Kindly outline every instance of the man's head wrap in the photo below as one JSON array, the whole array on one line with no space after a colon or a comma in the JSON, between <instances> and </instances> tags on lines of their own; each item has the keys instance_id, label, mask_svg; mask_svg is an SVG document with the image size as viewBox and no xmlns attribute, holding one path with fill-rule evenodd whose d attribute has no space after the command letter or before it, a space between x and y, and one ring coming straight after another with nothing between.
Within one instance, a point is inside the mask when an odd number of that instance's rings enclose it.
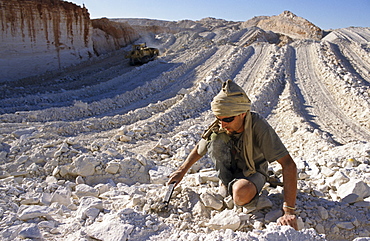
<instances>
[{"instance_id":1,"label":"man's head wrap","mask_svg":"<svg viewBox=\"0 0 370 241\"><path fill-rule=\"evenodd\" d=\"M227 80L225 83L224 81L221 91L216 95L211 103L211 108L215 116L227 116L225 117L236 116L246 112L250 110L251 106L251 102L246 94L243 89L231 80Z\"/></svg>"},{"instance_id":2,"label":"man's head wrap","mask_svg":"<svg viewBox=\"0 0 370 241\"><path fill-rule=\"evenodd\" d=\"M238 150L242 150L242 155L246 162L246 169L242 171L246 177L256 172L255 165L253 158L253 150L252 127L252 117L250 112L251 108L251 102L243 89L238 85L231 80L227 80L223 85L221 91L216 95L211 103L211 108L215 116L223 116L227 117L236 116L246 112L246 115L244 121L244 130L242 136L242 142L238 142L238 144L242 144L244 146L238 146Z\"/></svg>"}]
</instances>

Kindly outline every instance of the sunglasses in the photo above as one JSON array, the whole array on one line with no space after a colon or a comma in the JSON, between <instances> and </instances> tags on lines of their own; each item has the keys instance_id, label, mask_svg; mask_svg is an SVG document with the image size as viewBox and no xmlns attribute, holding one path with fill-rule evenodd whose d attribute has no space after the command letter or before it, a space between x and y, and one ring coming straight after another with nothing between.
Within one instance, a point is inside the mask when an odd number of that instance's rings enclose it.
<instances>
[{"instance_id":1,"label":"sunglasses","mask_svg":"<svg viewBox=\"0 0 370 241\"><path fill-rule=\"evenodd\" d=\"M219 121L228 123L232 122L235 118L235 116L231 116L233 117L229 117L221 119L217 117L216 117Z\"/></svg>"}]
</instances>

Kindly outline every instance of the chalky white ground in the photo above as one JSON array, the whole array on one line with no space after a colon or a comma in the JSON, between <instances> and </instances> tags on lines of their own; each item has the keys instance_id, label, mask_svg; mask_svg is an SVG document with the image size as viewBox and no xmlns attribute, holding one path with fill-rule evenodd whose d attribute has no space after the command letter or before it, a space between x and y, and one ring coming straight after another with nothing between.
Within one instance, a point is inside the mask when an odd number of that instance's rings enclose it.
<instances>
[{"instance_id":1,"label":"chalky white ground","mask_svg":"<svg viewBox=\"0 0 370 241\"><path fill-rule=\"evenodd\" d=\"M225 22L213 20L213 31L190 31L173 34L161 34L143 39L150 46L159 48L162 54L158 59L141 66L133 67L122 57L128 48L65 70L62 74L43 76L21 83L15 82L1 85L0 206L0 236L2 240L19 240L23 238L51 240L288 240L366 240L359 237L370 237L369 215L370 201L370 111L370 28L351 28L336 30L320 41L298 41L280 48L262 41L247 45L253 37L254 29L234 30ZM222 86L220 80L232 79L246 90L253 103L253 110L262 114L276 130L298 166L297 214L299 218L300 232L289 227L276 225L276 220L281 214L282 188L273 188L265 185L257 210L235 209L228 198L224 199L218 194L218 182L211 160L207 157L197 162L175 190L167 212L160 209L167 188L163 185L167 180L167 176L181 164L199 139L202 132L213 119L209 103ZM281 168L276 162L270 166L281 179Z\"/></svg>"}]
</instances>

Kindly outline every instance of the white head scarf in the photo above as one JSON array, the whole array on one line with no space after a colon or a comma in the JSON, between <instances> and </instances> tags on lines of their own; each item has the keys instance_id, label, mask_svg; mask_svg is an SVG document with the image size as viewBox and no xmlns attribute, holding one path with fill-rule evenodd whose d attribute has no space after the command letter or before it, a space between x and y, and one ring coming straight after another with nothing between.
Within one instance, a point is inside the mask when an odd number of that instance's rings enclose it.
<instances>
[{"instance_id":1,"label":"white head scarf","mask_svg":"<svg viewBox=\"0 0 370 241\"><path fill-rule=\"evenodd\" d=\"M215 116L224 116L228 117L235 116L246 113L244 125L244 129L242 139L243 146L239 148L242 150L242 155L245 159L247 168L243 172L246 177L256 172L254 163L253 158L253 151L252 128L252 119L250 111L251 109L251 102L243 89L231 80L227 80L223 85L221 91L216 95L211 103L211 108Z\"/></svg>"}]
</instances>

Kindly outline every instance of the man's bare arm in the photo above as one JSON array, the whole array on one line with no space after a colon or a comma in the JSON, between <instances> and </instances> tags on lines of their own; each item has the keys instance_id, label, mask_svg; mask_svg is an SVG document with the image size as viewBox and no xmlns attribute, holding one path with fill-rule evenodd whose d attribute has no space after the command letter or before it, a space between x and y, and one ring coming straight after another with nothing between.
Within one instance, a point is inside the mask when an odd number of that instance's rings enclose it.
<instances>
[{"instance_id":1,"label":"man's bare arm","mask_svg":"<svg viewBox=\"0 0 370 241\"><path fill-rule=\"evenodd\" d=\"M297 169L295 163L289 154L277 160L282 166L283 177L284 187L284 204L283 208L284 212L284 216L279 219L279 223L283 225L289 225L298 230L296 215L295 217L295 209L297 190Z\"/></svg>"},{"instance_id":2,"label":"man's bare arm","mask_svg":"<svg viewBox=\"0 0 370 241\"><path fill-rule=\"evenodd\" d=\"M194 163L199 160L202 156L197 153L197 146L195 146L195 147L190 153L182 165L174 172L169 176L170 180L166 183L169 184L175 182L176 182L176 185L182 180L184 176Z\"/></svg>"}]
</instances>

